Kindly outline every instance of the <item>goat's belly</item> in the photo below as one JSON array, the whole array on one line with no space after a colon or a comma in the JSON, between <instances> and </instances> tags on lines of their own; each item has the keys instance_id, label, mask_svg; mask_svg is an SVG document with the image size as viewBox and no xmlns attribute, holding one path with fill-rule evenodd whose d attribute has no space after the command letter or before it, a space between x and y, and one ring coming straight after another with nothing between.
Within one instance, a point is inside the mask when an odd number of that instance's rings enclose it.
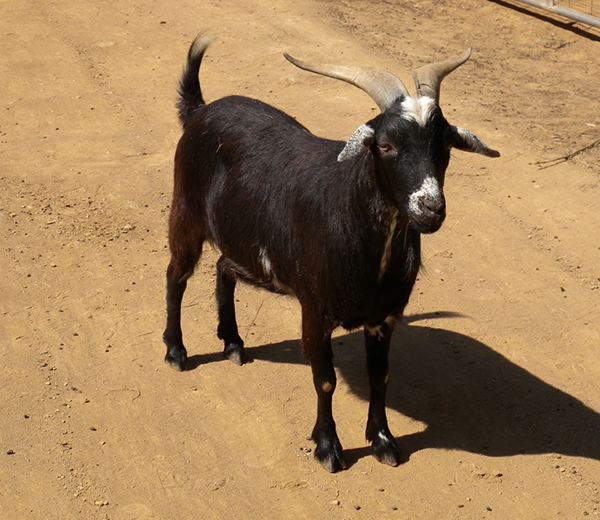
<instances>
[{"instance_id":1,"label":"goat's belly","mask_svg":"<svg viewBox=\"0 0 600 520\"><path fill-rule=\"evenodd\" d=\"M340 316L341 320L335 320L335 323L348 331L353 330L366 325L373 327L383 324L391 319L393 320L398 319L402 316L405 304L395 305L379 309L364 309L370 311L362 314ZM378 312L372 312L376 310Z\"/></svg>"},{"instance_id":2,"label":"goat's belly","mask_svg":"<svg viewBox=\"0 0 600 520\"><path fill-rule=\"evenodd\" d=\"M236 277L245 282L277 294L295 295L292 289L287 286L279 280L271 270L263 268L260 261L257 266L251 265L248 267L239 262L234 260L223 252L225 260L225 268L234 273Z\"/></svg>"}]
</instances>

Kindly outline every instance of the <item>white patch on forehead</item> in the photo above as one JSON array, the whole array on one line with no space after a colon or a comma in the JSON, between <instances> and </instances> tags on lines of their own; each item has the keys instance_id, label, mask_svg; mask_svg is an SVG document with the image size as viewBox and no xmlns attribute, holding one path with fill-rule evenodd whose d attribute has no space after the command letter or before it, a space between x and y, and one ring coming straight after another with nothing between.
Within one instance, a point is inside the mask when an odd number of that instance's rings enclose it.
<instances>
[{"instance_id":1,"label":"white patch on forehead","mask_svg":"<svg viewBox=\"0 0 600 520\"><path fill-rule=\"evenodd\" d=\"M424 181L420 189L412 193L409 198L409 210L415 214L421 214L420 201L425 199L430 200L440 200L442 197L442 192L436 178L428 176Z\"/></svg>"},{"instance_id":2,"label":"white patch on forehead","mask_svg":"<svg viewBox=\"0 0 600 520\"><path fill-rule=\"evenodd\" d=\"M417 98L407 97L402 101L401 105L403 109L403 117L407 120L414 121L423 127L426 125L436 105L436 101L430 97L424 96Z\"/></svg>"}]
</instances>

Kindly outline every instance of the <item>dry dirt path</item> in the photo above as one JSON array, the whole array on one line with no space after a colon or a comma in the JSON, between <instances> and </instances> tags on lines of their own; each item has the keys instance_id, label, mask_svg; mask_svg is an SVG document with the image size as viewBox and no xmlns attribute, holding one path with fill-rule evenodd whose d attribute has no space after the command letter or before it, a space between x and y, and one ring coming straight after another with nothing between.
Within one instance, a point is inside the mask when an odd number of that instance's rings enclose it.
<instances>
[{"instance_id":1,"label":"dry dirt path","mask_svg":"<svg viewBox=\"0 0 600 520\"><path fill-rule=\"evenodd\" d=\"M399 2L275 0L267 6L256 0L154 1L3 0L0 21L0 351L0 519L356 519L534 519L599 517L600 455L600 262L598 146L546 170L534 164L578 150L600 138L600 34L507 3L479 0ZM455 152L447 178L448 219L440 232L424 239L424 267L404 324L394 338L389 402L389 424L409 460L399 468L382 467L369 456L364 437L367 390L360 333L338 333L334 346L339 377L334 410L350 469L330 476L312 459L310 434L316 407L309 370L299 350L299 308L294 301L242 286L239 291L239 322L252 362L240 368L222 360L213 304L215 251L207 251L185 298L184 332L196 369L180 375L163 364L164 272L167 264L166 223L170 198L172 157L179 134L174 108L175 86L191 39L206 26L220 33L203 66L202 83L208 100L232 93L254 96L286 110L318 134L342 140L375 113L375 105L358 89L297 70L282 59L282 51L316 60L369 65L396 71L409 86L412 68L474 47L473 58L443 83L442 106L450 122L469 128L503 154L497 161Z\"/></svg>"}]
</instances>

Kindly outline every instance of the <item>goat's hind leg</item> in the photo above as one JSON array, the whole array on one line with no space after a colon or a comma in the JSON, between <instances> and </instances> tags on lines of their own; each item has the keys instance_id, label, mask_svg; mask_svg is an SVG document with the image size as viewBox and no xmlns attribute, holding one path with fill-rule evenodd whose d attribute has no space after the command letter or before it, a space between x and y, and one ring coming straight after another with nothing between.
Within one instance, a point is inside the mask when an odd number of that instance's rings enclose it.
<instances>
[{"instance_id":1,"label":"goat's hind leg","mask_svg":"<svg viewBox=\"0 0 600 520\"><path fill-rule=\"evenodd\" d=\"M195 266L200 256L202 245L201 243L193 253L177 257L173 254L167 270L167 291L166 295L167 311L167 322L165 330L163 334L163 341L167 348L165 360L172 368L179 371L183 371L189 369L187 356L187 352L183 344L181 325L181 305L184 293L187 286L187 281L192 274Z\"/></svg>"},{"instance_id":2,"label":"goat's hind leg","mask_svg":"<svg viewBox=\"0 0 600 520\"><path fill-rule=\"evenodd\" d=\"M216 298L217 300L219 322L217 332L218 337L224 341L224 356L239 366L243 364L245 360L243 341L239 336L235 312L235 306L234 293L236 284L236 280L233 274L226 266L227 259L223 256L217 262Z\"/></svg>"},{"instance_id":3,"label":"goat's hind leg","mask_svg":"<svg viewBox=\"0 0 600 520\"><path fill-rule=\"evenodd\" d=\"M388 427L385 406L385 401L389 371L388 355L393 328L393 323L387 320L382 324L376 327L365 326L365 342L367 354L367 366L370 390L370 400L366 433L366 439L372 443L372 455L380 462L393 466L398 466L402 460L401 453Z\"/></svg>"}]
</instances>

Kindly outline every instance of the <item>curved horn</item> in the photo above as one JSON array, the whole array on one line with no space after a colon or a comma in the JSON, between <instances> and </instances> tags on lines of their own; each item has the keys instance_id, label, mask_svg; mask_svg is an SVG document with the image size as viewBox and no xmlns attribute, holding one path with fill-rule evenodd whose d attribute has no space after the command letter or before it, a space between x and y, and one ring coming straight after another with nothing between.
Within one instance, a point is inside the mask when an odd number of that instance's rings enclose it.
<instances>
[{"instance_id":1,"label":"curved horn","mask_svg":"<svg viewBox=\"0 0 600 520\"><path fill-rule=\"evenodd\" d=\"M284 53L285 58L293 64L301 69L344 81L353 85L365 91L375 102L383 113L399 96L409 96L408 91L399 78L388 72L367 67L349 66L343 66L307 63L296 59L292 57L288 54Z\"/></svg>"},{"instance_id":2,"label":"curved horn","mask_svg":"<svg viewBox=\"0 0 600 520\"><path fill-rule=\"evenodd\" d=\"M455 59L450 59L437 63L421 67L413 72L413 76L417 89L418 97L427 96L432 98L439 102L440 88L442 80L449 74L465 62L471 56L471 47L469 47L465 53L460 57Z\"/></svg>"}]
</instances>

